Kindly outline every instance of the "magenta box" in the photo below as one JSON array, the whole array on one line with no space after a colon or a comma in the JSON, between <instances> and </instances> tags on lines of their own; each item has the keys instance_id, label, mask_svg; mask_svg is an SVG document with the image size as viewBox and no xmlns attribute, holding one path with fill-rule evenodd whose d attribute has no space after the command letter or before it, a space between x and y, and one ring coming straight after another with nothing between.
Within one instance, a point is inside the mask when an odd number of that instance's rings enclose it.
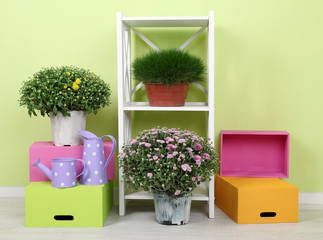
<instances>
[{"instance_id":1,"label":"magenta box","mask_svg":"<svg viewBox=\"0 0 323 240\"><path fill-rule=\"evenodd\" d=\"M288 178L289 174L289 133L285 131L235 131L223 130L221 133L221 153L220 174L221 176L242 177L258 177L281 178Z\"/></svg>"},{"instance_id":2,"label":"magenta box","mask_svg":"<svg viewBox=\"0 0 323 240\"><path fill-rule=\"evenodd\" d=\"M64 158L62 157L82 159L83 146L56 146L51 142L46 141L44 142L34 142L31 146L29 150L29 160L30 180L31 182L40 181L50 181L45 175L42 171L37 168L32 166L33 162L39 158L41 162L46 166L51 169L51 160L54 158ZM115 178L115 157L114 154L107 168L107 175L109 181ZM112 149L113 145L112 141L103 141L104 145L104 149L106 160ZM77 167L77 173L79 174L81 171L81 165L78 160Z\"/></svg>"}]
</instances>

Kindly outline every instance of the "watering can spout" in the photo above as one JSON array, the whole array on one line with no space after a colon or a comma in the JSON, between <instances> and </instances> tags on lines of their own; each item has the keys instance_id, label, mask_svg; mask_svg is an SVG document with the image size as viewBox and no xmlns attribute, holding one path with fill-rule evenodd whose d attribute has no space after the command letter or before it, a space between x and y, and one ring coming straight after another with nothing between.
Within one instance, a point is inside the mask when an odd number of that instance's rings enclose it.
<instances>
[{"instance_id":1,"label":"watering can spout","mask_svg":"<svg viewBox=\"0 0 323 240\"><path fill-rule=\"evenodd\" d=\"M52 171L49 169L44 165L40 162L40 158L38 158L32 165L32 166L36 166L37 167L51 180L52 180Z\"/></svg>"}]
</instances>

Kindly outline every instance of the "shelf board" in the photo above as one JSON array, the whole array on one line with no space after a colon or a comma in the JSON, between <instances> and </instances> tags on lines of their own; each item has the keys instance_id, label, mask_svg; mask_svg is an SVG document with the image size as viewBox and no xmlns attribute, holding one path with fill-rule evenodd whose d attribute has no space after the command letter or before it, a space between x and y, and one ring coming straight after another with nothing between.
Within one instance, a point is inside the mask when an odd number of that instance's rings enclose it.
<instances>
[{"instance_id":1,"label":"shelf board","mask_svg":"<svg viewBox=\"0 0 323 240\"><path fill-rule=\"evenodd\" d=\"M192 198L193 201L208 201L209 199L208 194L208 190L207 183L202 183L194 190ZM134 192L126 194L125 195L125 199L130 200L153 200L153 194L143 191L137 191L139 192Z\"/></svg>"},{"instance_id":2,"label":"shelf board","mask_svg":"<svg viewBox=\"0 0 323 240\"><path fill-rule=\"evenodd\" d=\"M132 27L207 27L209 19L208 16L202 16L198 17L124 17L122 18L123 22Z\"/></svg>"},{"instance_id":3,"label":"shelf board","mask_svg":"<svg viewBox=\"0 0 323 240\"><path fill-rule=\"evenodd\" d=\"M178 107L164 107L150 106L148 102L125 102L124 105L124 111L209 111L209 108L206 102L186 102L184 106Z\"/></svg>"}]
</instances>

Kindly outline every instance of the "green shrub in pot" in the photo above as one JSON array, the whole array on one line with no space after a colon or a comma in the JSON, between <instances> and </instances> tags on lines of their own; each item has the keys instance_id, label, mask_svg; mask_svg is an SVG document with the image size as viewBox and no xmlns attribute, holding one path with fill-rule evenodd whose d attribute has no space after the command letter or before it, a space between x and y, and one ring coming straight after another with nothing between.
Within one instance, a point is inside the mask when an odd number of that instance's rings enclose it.
<instances>
[{"instance_id":1,"label":"green shrub in pot","mask_svg":"<svg viewBox=\"0 0 323 240\"><path fill-rule=\"evenodd\" d=\"M102 108L110 104L110 100L111 90L109 84L105 83L99 76L88 70L87 70L73 66L63 66L61 67L57 67L43 68L32 76L29 80L24 82L20 90L20 94L21 96L19 102L21 106L27 107L28 113L31 117L33 115L37 116L36 111L39 111L42 116L48 115L52 112L55 117L59 111L65 116L70 116L69 111L84 111L96 114L99 108Z\"/></svg>"}]
</instances>

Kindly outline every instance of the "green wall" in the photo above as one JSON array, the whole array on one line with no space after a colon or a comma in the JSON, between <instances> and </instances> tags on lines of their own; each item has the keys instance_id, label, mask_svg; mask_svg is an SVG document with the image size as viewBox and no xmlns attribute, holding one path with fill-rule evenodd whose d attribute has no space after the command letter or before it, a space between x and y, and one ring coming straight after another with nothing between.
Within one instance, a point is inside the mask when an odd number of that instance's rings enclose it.
<instances>
[{"instance_id":1,"label":"green wall","mask_svg":"<svg viewBox=\"0 0 323 240\"><path fill-rule=\"evenodd\" d=\"M209 10L215 11L215 104L216 108L215 121L216 146L219 147L219 138L220 130L287 130L291 133L290 166L290 177L288 181L300 187L300 191L323 192L323 137L323 114L322 110L323 96L323 30L323 0L247 0L243 1L225 0L175 0L121 0L117 1L97 0L90 1L80 0L59 0L55 1L33 0L26 1L0 0L0 40L1 122L0 131L2 136L0 141L1 151L0 186L19 186L28 184L28 148L35 141L43 141L52 139L49 118L37 117L29 118L25 109L18 106L19 90L22 82L42 67L65 65L73 65L90 69L101 76L112 86L112 104L95 115L88 115L87 129L99 135L108 134L117 135L117 85L116 44L116 11L121 11L128 16L195 16L208 15ZM205 114L192 115L186 114L136 113L135 118L138 123L133 131L163 123L160 119L166 120L166 125L183 126L205 135ZM173 41L159 32L146 30L146 34L160 47L177 47L192 34L188 31L178 32ZM201 35L188 49L205 58L205 48L200 48L199 43L205 41L205 35ZM139 39L134 38L136 54L148 50ZM191 94L190 99L194 99L195 94Z\"/></svg>"}]
</instances>

